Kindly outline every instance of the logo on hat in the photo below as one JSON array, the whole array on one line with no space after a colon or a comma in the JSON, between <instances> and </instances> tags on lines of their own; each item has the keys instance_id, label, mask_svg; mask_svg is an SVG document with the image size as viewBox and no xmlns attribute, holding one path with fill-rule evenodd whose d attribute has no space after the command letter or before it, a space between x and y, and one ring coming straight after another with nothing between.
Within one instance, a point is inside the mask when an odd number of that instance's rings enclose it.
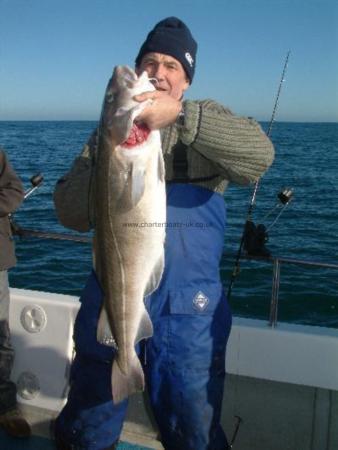
<instances>
[{"instance_id":1,"label":"logo on hat","mask_svg":"<svg viewBox=\"0 0 338 450\"><path fill-rule=\"evenodd\" d=\"M192 66L193 68L194 61L190 53L188 52L186 52L185 55L185 57L188 62L191 68Z\"/></svg>"},{"instance_id":2,"label":"logo on hat","mask_svg":"<svg viewBox=\"0 0 338 450\"><path fill-rule=\"evenodd\" d=\"M193 300L193 304L196 309L200 311L204 311L207 306L209 302L209 300L203 292L199 291L196 295Z\"/></svg>"}]
</instances>

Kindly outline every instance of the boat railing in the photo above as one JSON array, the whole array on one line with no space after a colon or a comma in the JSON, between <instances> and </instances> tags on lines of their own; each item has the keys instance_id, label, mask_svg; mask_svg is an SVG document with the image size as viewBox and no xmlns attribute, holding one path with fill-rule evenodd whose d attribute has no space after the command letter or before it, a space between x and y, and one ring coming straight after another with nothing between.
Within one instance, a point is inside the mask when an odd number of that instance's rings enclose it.
<instances>
[{"instance_id":1,"label":"boat railing","mask_svg":"<svg viewBox=\"0 0 338 450\"><path fill-rule=\"evenodd\" d=\"M279 298L280 276L282 265L290 265L307 266L321 268L338 269L338 264L320 262L298 259L288 258L276 256L256 256L242 255L241 259L253 261L267 262L273 264L272 285L271 296L268 325L273 328L276 327L278 320ZM56 233L52 233L27 229L23 229L19 227L16 230L14 227L14 233L22 237L33 237L45 239L64 240L82 243L91 243L93 237L78 234ZM228 258L232 255L226 254L225 257Z\"/></svg>"},{"instance_id":2,"label":"boat railing","mask_svg":"<svg viewBox=\"0 0 338 450\"><path fill-rule=\"evenodd\" d=\"M281 257L277 256L270 256L266 257L262 256L256 256L242 255L242 259L248 260L269 262L273 265L272 280L271 298L270 305L268 326L275 328L278 321L279 297L280 278L281 268L282 265L294 265L321 268L338 269L338 264L320 262L316 261Z\"/></svg>"}]
</instances>

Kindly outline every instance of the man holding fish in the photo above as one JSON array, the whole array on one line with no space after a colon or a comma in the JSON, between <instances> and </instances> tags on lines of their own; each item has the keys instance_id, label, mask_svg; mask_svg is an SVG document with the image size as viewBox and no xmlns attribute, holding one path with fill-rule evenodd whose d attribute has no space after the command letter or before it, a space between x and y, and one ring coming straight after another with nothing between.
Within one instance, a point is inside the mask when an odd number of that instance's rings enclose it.
<instances>
[{"instance_id":1,"label":"man holding fish","mask_svg":"<svg viewBox=\"0 0 338 450\"><path fill-rule=\"evenodd\" d=\"M219 265L224 243L226 216L223 194L230 182L244 185L257 180L273 162L273 146L255 120L233 116L230 110L211 100L197 101L183 100L184 93L192 83L195 69L197 45L188 28L181 20L171 16L158 23L148 35L136 58L135 72L127 67L117 67L107 87L99 125L68 173L57 183L54 198L59 220L66 226L79 231L95 230L93 249L94 269L83 292L74 331L76 354L71 373L71 387L67 403L56 421L56 441L58 449L82 449L99 450L116 448L127 408L128 396L146 386L164 449L171 450L224 450L229 448L220 420L225 374L225 350L231 326L231 314L220 279Z\"/></svg>"}]
</instances>

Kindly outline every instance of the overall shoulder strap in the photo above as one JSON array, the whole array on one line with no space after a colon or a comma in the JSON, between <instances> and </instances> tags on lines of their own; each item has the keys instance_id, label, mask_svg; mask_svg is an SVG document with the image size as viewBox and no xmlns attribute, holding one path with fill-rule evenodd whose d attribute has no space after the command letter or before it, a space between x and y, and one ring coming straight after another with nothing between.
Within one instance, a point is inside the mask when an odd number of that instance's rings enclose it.
<instances>
[{"instance_id":1,"label":"overall shoulder strap","mask_svg":"<svg viewBox=\"0 0 338 450\"><path fill-rule=\"evenodd\" d=\"M187 152L188 146L184 144L179 140L178 142L173 148L173 178L168 182L177 183L198 183L213 180L220 175L216 174L205 177L189 178L188 173L188 163Z\"/></svg>"}]
</instances>

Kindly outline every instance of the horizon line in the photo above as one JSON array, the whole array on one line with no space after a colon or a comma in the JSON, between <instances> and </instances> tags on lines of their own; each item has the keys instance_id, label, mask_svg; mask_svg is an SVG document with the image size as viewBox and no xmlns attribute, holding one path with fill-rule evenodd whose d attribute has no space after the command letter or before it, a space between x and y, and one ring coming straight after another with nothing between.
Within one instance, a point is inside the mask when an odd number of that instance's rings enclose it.
<instances>
[{"instance_id":1,"label":"horizon line","mask_svg":"<svg viewBox=\"0 0 338 450\"><path fill-rule=\"evenodd\" d=\"M0 122L99 122L99 119L0 119ZM338 120L274 120L274 123L329 123L338 124ZM253 119L259 122L269 123L271 119L257 119L251 116L247 116L248 119Z\"/></svg>"}]
</instances>

